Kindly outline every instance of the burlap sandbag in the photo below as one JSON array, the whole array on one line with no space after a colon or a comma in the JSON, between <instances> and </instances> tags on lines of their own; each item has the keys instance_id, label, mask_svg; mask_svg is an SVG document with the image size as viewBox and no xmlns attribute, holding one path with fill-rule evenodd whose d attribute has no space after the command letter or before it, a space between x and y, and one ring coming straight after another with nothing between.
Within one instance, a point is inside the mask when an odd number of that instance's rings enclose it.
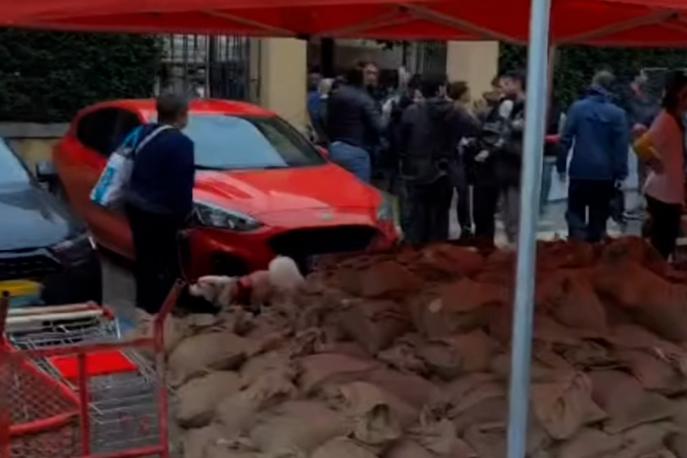
<instances>
[{"instance_id":1,"label":"burlap sandbag","mask_svg":"<svg viewBox=\"0 0 687 458\"><path fill-rule=\"evenodd\" d=\"M401 371L414 373L425 376L429 374L429 370L423 359L418 356L418 347L426 341L418 336L407 338L409 336L403 336L397 339L391 347L377 354L376 358L393 368Z\"/></svg>"},{"instance_id":2,"label":"burlap sandbag","mask_svg":"<svg viewBox=\"0 0 687 458\"><path fill-rule=\"evenodd\" d=\"M328 385L347 383L356 380L364 380L365 376L374 370L382 367L377 361L370 359L359 359L347 355L328 353L321 353L319 354L311 355L301 359L300 363L302 370L299 380L299 385L304 393L313 393L323 386Z\"/></svg>"},{"instance_id":3,"label":"burlap sandbag","mask_svg":"<svg viewBox=\"0 0 687 458\"><path fill-rule=\"evenodd\" d=\"M408 439L403 439L395 444L384 456L384 458L440 458L415 441Z\"/></svg>"},{"instance_id":4,"label":"burlap sandbag","mask_svg":"<svg viewBox=\"0 0 687 458\"><path fill-rule=\"evenodd\" d=\"M312 453L311 458L375 458L378 456L370 450L359 443L347 437L337 437L327 442L319 447Z\"/></svg>"},{"instance_id":5,"label":"burlap sandbag","mask_svg":"<svg viewBox=\"0 0 687 458\"><path fill-rule=\"evenodd\" d=\"M540 424L552 438L559 440L569 439L580 429L585 425L598 422L606 418L606 414L592 399L592 389L590 380L582 373L569 373L554 381L546 383L537 383L532 386L532 396L533 412Z\"/></svg>"},{"instance_id":6,"label":"burlap sandbag","mask_svg":"<svg viewBox=\"0 0 687 458\"><path fill-rule=\"evenodd\" d=\"M668 443L668 447L678 458L682 458L687 456L687 432L681 432L683 433L676 434L669 438Z\"/></svg>"},{"instance_id":7,"label":"burlap sandbag","mask_svg":"<svg viewBox=\"0 0 687 458\"><path fill-rule=\"evenodd\" d=\"M593 388L593 400L608 414L609 418L604 424L604 430L613 434L619 433L643 424L663 420L671 417L673 413L672 404L668 399L656 393L645 391L637 380L630 375L617 371L597 371L589 374Z\"/></svg>"},{"instance_id":8,"label":"burlap sandbag","mask_svg":"<svg viewBox=\"0 0 687 458\"><path fill-rule=\"evenodd\" d=\"M504 288L497 285L483 284L465 278L439 289L438 296L414 307L413 314L416 329L429 338L439 338L471 331L489 323L491 308L505 304L509 297L508 291Z\"/></svg>"},{"instance_id":9,"label":"burlap sandbag","mask_svg":"<svg viewBox=\"0 0 687 458\"><path fill-rule=\"evenodd\" d=\"M339 324L346 335L361 345L371 354L375 354L389 347L396 338L410 330L410 320L409 315L400 304L390 301L357 301L349 304L341 311Z\"/></svg>"},{"instance_id":10,"label":"burlap sandbag","mask_svg":"<svg viewBox=\"0 0 687 458\"><path fill-rule=\"evenodd\" d=\"M482 330L476 330L470 333L431 340L420 348L418 354L425 362L431 373L445 380L451 380L462 374L474 372L483 372L489 369L492 354L497 346Z\"/></svg>"},{"instance_id":11,"label":"burlap sandbag","mask_svg":"<svg viewBox=\"0 0 687 458\"><path fill-rule=\"evenodd\" d=\"M240 386L239 377L235 372L225 371L219 371L191 380L179 388L177 392L178 403L175 410L177 423L184 428L197 428L209 424L211 420L218 401L239 391Z\"/></svg>"},{"instance_id":12,"label":"burlap sandbag","mask_svg":"<svg viewBox=\"0 0 687 458\"><path fill-rule=\"evenodd\" d=\"M562 324L572 327L592 330L603 333L607 332L607 324L606 311L585 272L569 272L560 273L558 287L561 295L553 300L550 306L553 317Z\"/></svg>"},{"instance_id":13,"label":"burlap sandbag","mask_svg":"<svg viewBox=\"0 0 687 458\"><path fill-rule=\"evenodd\" d=\"M490 423L476 424L469 427L465 433L464 439L474 450L480 458L502 458L506 456L506 427L504 423L500 422Z\"/></svg>"},{"instance_id":14,"label":"burlap sandbag","mask_svg":"<svg viewBox=\"0 0 687 458\"><path fill-rule=\"evenodd\" d=\"M203 458L205 455L205 449L217 443L217 442L224 437L221 431L216 425L210 425L205 427L195 429L191 429L183 432L182 444L183 454L184 458Z\"/></svg>"},{"instance_id":15,"label":"burlap sandbag","mask_svg":"<svg viewBox=\"0 0 687 458\"><path fill-rule=\"evenodd\" d=\"M422 283L421 279L395 261L383 261L374 264L367 268L351 268L339 270L336 275L338 283L349 293L358 296L370 298L389 298L400 297L421 287Z\"/></svg>"},{"instance_id":16,"label":"burlap sandbag","mask_svg":"<svg viewBox=\"0 0 687 458\"><path fill-rule=\"evenodd\" d=\"M215 422L226 436L231 437L248 431L255 421L257 413L262 409L269 408L280 403L294 398L297 394L297 389L291 380L283 373L276 371L272 371L263 374L260 378L256 379L250 386L239 392L220 401L215 409Z\"/></svg>"},{"instance_id":17,"label":"burlap sandbag","mask_svg":"<svg viewBox=\"0 0 687 458\"><path fill-rule=\"evenodd\" d=\"M274 351L258 355L247 360L241 367L239 372L241 385L243 387L249 386L268 373L272 373L276 372L282 375L284 379L294 380L299 373L299 368L295 361L290 358L289 355L278 351Z\"/></svg>"},{"instance_id":18,"label":"burlap sandbag","mask_svg":"<svg viewBox=\"0 0 687 458\"><path fill-rule=\"evenodd\" d=\"M365 375L359 380L368 382L384 388L387 391L411 405L416 409L420 409L434 396L439 392L439 388L434 384L425 378L413 374L403 373L384 367L373 370Z\"/></svg>"},{"instance_id":19,"label":"burlap sandbag","mask_svg":"<svg viewBox=\"0 0 687 458\"><path fill-rule=\"evenodd\" d=\"M436 278L471 276L476 274L482 270L485 264L485 259L476 251L470 249L449 244L434 244L425 248L421 251L419 260L416 261L417 269L425 276Z\"/></svg>"},{"instance_id":20,"label":"burlap sandbag","mask_svg":"<svg viewBox=\"0 0 687 458\"><path fill-rule=\"evenodd\" d=\"M614 454L622 449L623 443L623 438L621 434L612 435L598 429L592 428L584 428L569 440L562 443L558 446L555 454L556 458L607 458L614 457Z\"/></svg>"},{"instance_id":21,"label":"burlap sandbag","mask_svg":"<svg viewBox=\"0 0 687 458\"><path fill-rule=\"evenodd\" d=\"M211 333L192 336L182 341L174 350L169 357L168 364L170 385L179 386L191 378L203 375L213 370L232 370L237 368L244 360L254 347L250 341L231 333Z\"/></svg>"},{"instance_id":22,"label":"burlap sandbag","mask_svg":"<svg viewBox=\"0 0 687 458\"><path fill-rule=\"evenodd\" d=\"M251 441L264 453L276 453L288 451L296 451L304 453L311 453L317 448L332 438L339 436L346 436L351 430L351 425L347 420L345 416L327 407L324 403L313 401L289 401L260 413L255 424L250 432Z\"/></svg>"},{"instance_id":23,"label":"burlap sandbag","mask_svg":"<svg viewBox=\"0 0 687 458\"><path fill-rule=\"evenodd\" d=\"M643 457L658 453L664 449L666 440L675 430L674 425L664 422L641 425L624 432L623 435L623 447L613 458L630 458Z\"/></svg>"},{"instance_id":24,"label":"burlap sandbag","mask_svg":"<svg viewBox=\"0 0 687 458\"><path fill-rule=\"evenodd\" d=\"M330 406L352 418L355 424L354 437L362 442L372 445L378 445L399 437L392 437L418 420L419 411L404 400L389 392L382 387L368 382L353 382L347 384L324 388L324 396Z\"/></svg>"},{"instance_id":25,"label":"burlap sandbag","mask_svg":"<svg viewBox=\"0 0 687 458\"><path fill-rule=\"evenodd\" d=\"M672 395L682 393L687 390L687 377L678 371L667 362L645 351L633 350L623 350L616 352L617 358L625 364L639 381L645 389L668 395Z\"/></svg>"},{"instance_id":26,"label":"burlap sandbag","mask_svg":"<svg viewBox=\"0 0 687 458\"><path fill-rule=\"evenodd\" d=\"M462 434L470 425L502 421L506 418L507 409L506 392L504 384L498 381L496 377L490 374L470 374L442 387L440 393L432 399L432 404L445 405L448 417L452 419L457 433Z\"/></svg>"}]
</instances>

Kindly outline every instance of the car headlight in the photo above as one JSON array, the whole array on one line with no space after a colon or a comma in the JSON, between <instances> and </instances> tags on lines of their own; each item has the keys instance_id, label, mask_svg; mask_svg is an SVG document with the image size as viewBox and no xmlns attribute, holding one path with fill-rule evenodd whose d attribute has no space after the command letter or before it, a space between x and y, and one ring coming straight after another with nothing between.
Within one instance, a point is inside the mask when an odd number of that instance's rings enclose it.
<instances>
[{"instance_id":1,"label":"car headlight","mask_svg":"<svg viewBox=\"0 0 687 458\"><path fill-rule=\"evenodd\" d=\"M73 265L89 260L96 246L94 241L88 232L83 232L71 238L61 242L51 247L52 253L63 263Z\"/></svg>"},{"instance_id":2,"label":"car headlight","mask_svg":"<svg viewBox=\"0 0 687 458\"><path fill-rule=\"evenodd\" d=\"M377 208L377 220L381 222L395 222L396 218L396 202L394 198L390 195L384 192L381 192L382 196L382 201L381 205Z\"/></svg>"},{"instance_id":3,"label":"car headlight","mask_svg":"<svg viewBox=\"0 0 687 458\"><path fill-rule=\"evenodd\" d=\"M235 231L243 232L255 230L262 226L261 222L249 216L242 213L214 206L210 204L196 202L194 210L198 223L203 226L217 228L227 229Z\"/></svg>"}]
</instances>

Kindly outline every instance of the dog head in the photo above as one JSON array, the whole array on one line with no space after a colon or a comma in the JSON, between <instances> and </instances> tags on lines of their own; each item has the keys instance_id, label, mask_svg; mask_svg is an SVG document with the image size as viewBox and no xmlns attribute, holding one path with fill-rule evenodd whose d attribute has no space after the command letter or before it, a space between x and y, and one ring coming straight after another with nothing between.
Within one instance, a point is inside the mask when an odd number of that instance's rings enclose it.
<instances>
[{"instance_id":1,"label":"dog head","mask_svg":"<svg viewBox=\"0 0 687 458\"><path fill-rule=\"evenodd\" d=\"M231 304L231 300L234 295L237 288L237 279L233 277L223 276L205 276L198 279L197 282L189 287L190 294L197 297L201 297L207 301L218 307L227 307Z\"/></svg>"}]
</instances>

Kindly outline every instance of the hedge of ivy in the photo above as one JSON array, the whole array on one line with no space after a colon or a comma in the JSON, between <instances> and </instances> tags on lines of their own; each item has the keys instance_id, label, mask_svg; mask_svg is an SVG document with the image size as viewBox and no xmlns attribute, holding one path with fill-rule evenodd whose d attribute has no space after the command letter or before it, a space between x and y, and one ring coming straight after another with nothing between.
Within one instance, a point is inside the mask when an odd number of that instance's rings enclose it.
<instances>
[{"instance_id":1,"label":"hedge of ivy","mask_svg":"<svg viewBox=\"0 0 687 458\"><path fill-rule=\"evenodd\" d=\"M128 97L147 97L151 95L160 60L161 48L158 39L152 37L103 34L87 34L14 30L0 30L0 121L19 121L52 122L67 121L81 108L97 101Z\"/></svg>"},{"instance_id":2,"label":"hedge of ivy","mask_svg":"<svg viewBox=\"0 0 687 458\"><path fill-rule=\"evenodd\" d=\"M634 77L641 68L662 68L671 69L687 67L687 51L681 50L659 49L651 49L597 48L577 46L558 48L556 55L554 78L554 95L563 106L567 106L578 97L588 85L595 72L603 68L611 69L617 76L619 87L626 86ZM501 71L514 68L524 68L526 63L526 48L514 45L502 44L501 49L499 66ZM655 91L660 92L661 88L656 86Z\"/></svg>"}]
</instances>

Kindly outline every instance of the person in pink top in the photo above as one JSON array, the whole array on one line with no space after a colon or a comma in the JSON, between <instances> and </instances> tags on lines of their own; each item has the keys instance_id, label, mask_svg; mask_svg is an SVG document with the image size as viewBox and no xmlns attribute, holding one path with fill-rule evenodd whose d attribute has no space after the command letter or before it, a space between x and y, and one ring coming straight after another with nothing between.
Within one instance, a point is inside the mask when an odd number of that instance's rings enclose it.
<instances>
[{"instance_id":1,"label":"person in pink top","mask_svg":"<svg viewBox=\"0 0 687 458\"><path fill-rule=\"evenodd\" d=\"M670 76L667 82L662 109L652 124L648 132L655 156L649 165L651 169L644 188L648 209L652 222L650 230L651 244L667 259L673 254L679 234L682 211L685 199L685 129L682 119L687 110L687 76L682 72L676 72Z\"/></svg>"}]
</instances>

